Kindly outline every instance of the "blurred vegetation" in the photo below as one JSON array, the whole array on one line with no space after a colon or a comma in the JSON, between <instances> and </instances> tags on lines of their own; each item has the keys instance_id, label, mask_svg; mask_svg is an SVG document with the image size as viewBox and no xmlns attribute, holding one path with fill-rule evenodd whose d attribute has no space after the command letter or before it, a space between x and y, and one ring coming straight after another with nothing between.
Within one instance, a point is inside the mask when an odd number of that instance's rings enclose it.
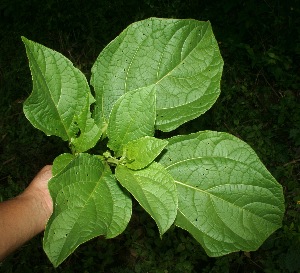
<instances>
[{"instance_id":1,"label":"blurred vegetation","mask_svg":"<svg viewBox=\"0 0 300 273\"><path fill-rule=\"evenodd\" d=\"M224 272L266 273L300 272L300 220L299 216L300 184L300 8L298 0L252 0L246 1L230 0L226 1L168 0L92 0L88 1L72 0L49 0L43 1L1 0L0 5L0 175L0 201L13 197L23 190L42 166L52 163L55 157L66 150L65 144L55 137L47 137L31 126L22 113L22 103L31 92L32 86L30 73L24 47L19 36L24 36L62 53L89 77L90 69L101 50L130 23L150 17L189 18L211 21L225 64L222 82L222 93L216 104L204 115L182 126L171 134L161 134L166 137L175 134L184 134L207 129L229 132L250 144L270 171L283 186L286 200L286 211L282 228L275 232L257 251L249 253L235 253L218 258L209 258L189 234L177 228L170 230L160 239L153 220L135 203L131 223L123 234L114 239L108 240L97 238L81 246L57 269L53 268L42 249L42 233L0 264L0 272L104 272L108 273L147 272L155 273Z\"/></svg>"}]
</instances>

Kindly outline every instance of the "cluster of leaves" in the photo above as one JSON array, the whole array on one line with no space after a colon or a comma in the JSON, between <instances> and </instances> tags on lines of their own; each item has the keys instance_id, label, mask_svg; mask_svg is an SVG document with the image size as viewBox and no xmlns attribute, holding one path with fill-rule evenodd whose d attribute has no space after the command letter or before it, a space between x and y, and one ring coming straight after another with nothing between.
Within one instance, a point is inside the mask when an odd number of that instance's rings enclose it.
<instances>
[{"instance_id":1,"label":"cluster of leaves","mask_svg":"<svg viewBox=\"0 0 300 273\"><path fill-rule=\"evenodd\" d=\"M174 224L190 232L210 256L218 256L240 250L250 251L258 248L273 231L280 227L283 213L283 197L281 187L266 169L251 148L245 143L229 134L207 131L162 140L154 137L155 129L167 132L175 129L184 123L201 115L213 105L218 96L223 63L209 22L201 22L193 20L183 20L150 18L130 25L102 51L92 69L91 83L95 91L95 99L91 93L86 78L70 61L60 54L43 46L23 38L33 78L33 92L24 104L24 113L33 125L48 135L56 135L69 142L72 153L63 154L57 157L53 164L53 177L48 184L55 208L45 230L44 249L52 263L57 266L81 244L99 235L112 238L124 231L130 220L132 208L130 193L156 222L161 236ZM109 150L100 155L92 155L84 153L95 146L101 137L108 139ZM90 106L95 103L92 113Z\"/></svg>"},{"instance_id":2,"label":"cluster of leaves","mask_svg":"<svg viewBox=\"0 0 300 273\"><path fill-rule=\"evenodd\" d=\"M222 80L222 93L213 108L205 114L169 133L156 132L156 136L165 137L208 129L228 132L244 140L252 146L274 176L284 187L286 210L282 228L269 238L259 250L251 253L236 253L216 258L208 258L183 229L172 229L159 239L153 222L138 205L133 202L133 215L127 229L115 239L105 241L98 237L78 248L63 265L55 270L41 250L40 235L29 242L0 265L3 272L74 272L75 268L83 272L161 272L197 272L201 269L205 272L297 272L300 268L298 261L300 248L299 225L299 163L299 83L299 8L296 0L282 1L253 1L243 2L232 0L226 2L198 1L117 0L113 1L72 1L72 6L66 1L51 0L44 3L37 1L3 0L0 5L1 42L0 47L0 116L0 164L1 197L5 200L20 193L41 167L52 162L56 155L68 151L67 146L56 137L48 138L33 128L23 115L21 103L31 88L29 69L20 36L24 35L64 54L89 77L91 66L100 50L126 26L131 22L151 16L211 20L225 64ZM98 144L93 151L100 154ZM165 255L158 253L162 249ZM122 265L116 267L116 261Z\"/></svg>"}]
</instances>

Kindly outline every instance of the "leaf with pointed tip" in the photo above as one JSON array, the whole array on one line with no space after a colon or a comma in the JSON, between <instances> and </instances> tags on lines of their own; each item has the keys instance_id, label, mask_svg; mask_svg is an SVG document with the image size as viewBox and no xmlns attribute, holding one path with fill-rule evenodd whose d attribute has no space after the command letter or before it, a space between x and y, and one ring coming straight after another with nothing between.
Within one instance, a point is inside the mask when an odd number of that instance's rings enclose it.
<instances>
[{"instance_id":1,"label":"leaf with pointed tip","mask_svg":"<svg viewBox=\"0 0 300 273\"><path fill-rule=\"evenodd\" d=\"M123 146L129 142L145 136L153 136L154 132L155 116L155 90L152 88L141 91L134 91L124 94L114 105L109 118L107 133L109 139L108 146L115 152L115 156L118 157L122 155L123 151Z\"/></svg>"},{"instance_id":2,"label":"leaf with pointed tip","mask_svg":"<svg viewBox=\"0 0 300 273\"><path fill-rule=\"evenodd\" d=\"M152 137L146 136L130 142L124 145L124 155L126 159L125 165L129 168L134 170L141 169L145 167L151 163L161 152L168 143L166 140L163 140Z\"/></svg>"},{"instance_id":3,"label":"leaf with pointed tip","mask_svg":"<svg viewBox=\"0 0 300 273\"><path fill-rule=\"evenodd\" d=\"M150 215L155 221L158 227L161 236L168 230L173 223L177 214L178 200L176 187L173 179L163 166L155 162L154 162L146 168L139 170L131 170L122 165L118 165L116 169L116 176L118 180L135 198L140 204Z\"/></svg>"},{"instance_id":4,"label":"leaf with pointed tip","mask_svg":"<svg viewBox=\"0 0 300 273\"><path fill-rule=\"evenodd\" d=\"M101 52L92 69L91 83L95 89L97 104L97 112L105 121L109 117L112 107L121 96L134 90L142 90L146 88L155 88L157 96L157 112L156 127L163 131L171 131L186 122L197 117L207 111L214 103L220 94L220 82L223 66L223 61L219 51L218 44L213 34L210 22L202 22L195 20L163 19L158 18L150 18L130 25Z\"/></svg>"},{"instance_id":5,"label":"leaf with pointed tip","mask_svg":"<svg viewBox=\"0 0 300 273\"><path fill-rule=\"evenodd\" d=\"M74 146L76 152L83 152L93 147L99 139L101 135L101 130L91 117L90 107L94 100L92 96L85 76L63 55L39 44L22 37L22 39L25 45L33 81L33 89L32 93L24 103L24 113L33 126L41 130L47 135L55 135L61 137L63 140L68 141Z\"/></svg>"},{"instance_id":6,"label":"leaf with pointed tip","mask_svg":"<svg viewBox=\"0 0 300 273\"><path fill-rule=\"evenodd\" d=\"M199 133L171 138L164 154L159 161L168 170L175 180L177 186L179 202L178 214L175 223L178 226L189 231L204 248L209 256L219 256L239 250L250 251L256 250L270 234L280 227L284 211L284 199L281 185L275 180L261 162L253 150L247 144L235 137L226 133L205 131Z\"/></svg>"},{"instance_id":7,"label":"leaf with pointed tip","mask_svg":"<svg viewBox=\"0 0 300 273\"><path fill-rule=\"evenodd\" d=\"M65 155L54 161L54 164L62 164L62 166L54 166L54 169L59 171L49 182L49 188L53 201L55 205L53 213L47 224L44 236L44 249L53 265L57 266L61 263L81 244L97 236L102 235L111 238L116 236L125 230L131 216L131 200L129 195L122 190L112 174L108 165L99 159L99 157L86 154L80 154L67 164L65 164L70 158Z\"/></svg>"}]
</instances>

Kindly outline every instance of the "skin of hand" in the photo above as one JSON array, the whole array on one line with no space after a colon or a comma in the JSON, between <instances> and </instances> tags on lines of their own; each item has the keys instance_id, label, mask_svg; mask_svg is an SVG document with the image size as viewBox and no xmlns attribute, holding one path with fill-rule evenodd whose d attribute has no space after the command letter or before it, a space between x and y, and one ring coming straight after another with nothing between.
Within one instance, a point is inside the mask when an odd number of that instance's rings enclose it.
<instances>
[{"instance_id":1,"label":"skin of hand","mask_svg":"<svg viewBox=\"0 0 300 273\"><path fill-rule=\"evenodd\" d=\"M52 165L48 165L43 168L40 171L35 177L23 193L12 199L0 203L0 262L7 256L26 242L45 229L46 224L53 211L53 204L48 188L48 182L52 176Z\"/></svg>"}]
</instances>

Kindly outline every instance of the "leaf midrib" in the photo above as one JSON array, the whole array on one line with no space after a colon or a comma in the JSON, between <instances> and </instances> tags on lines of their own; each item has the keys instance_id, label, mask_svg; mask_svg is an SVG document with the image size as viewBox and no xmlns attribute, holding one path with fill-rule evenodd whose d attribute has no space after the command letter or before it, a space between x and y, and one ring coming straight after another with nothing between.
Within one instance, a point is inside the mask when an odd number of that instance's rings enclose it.
<instances>
[{"instance_id":1,"label":"leaf midrib","mask_svg":"<svg viewBox=\"0 0 300 273\"><path fill-rule=\"evenodd\" d=\"M271 179L265 176L265 174L261 173L259 169L255 168L252 167L254 166L249 166L249 165L241 161L239 161L229 157L219 156L198 156L200 157L196 157L190 158L176 162L172 164L165 167L167 169L171 168L169 167L174 167L175 165L180 164L183 162L186 162L194 160L203 159L224 159L235 162L242 165L248 167L246 168L250 168L255 171L261 175L267 180L273 183L274 185L274 180Z\"/></svg>"},{"instance_id":2,"label":"leaf midrib","mask_svg":"<svg viewBox=\"0 0 300 273\"><path fill-rule=\"evenodd\" d=\"M255 214L252 212L246 209L236 205L235 203L229 202L229 201L204 190L192 186L181 182L174 179L175 183L176 183L182 186L193 189L195 191L197 191L209 196L209 198L213 200L214 199L222 200L222 201L227 203L233 206L239 210L242 210L246 212L267 222L267 223L275 225L276 224L265 219L259 215ZM178 210L181 211L179 207L178 206ZM216 210L215 212L217 213ZM182 211L181 213L183 214ZM265 204L264 202L263 204Z\"/></svg>"}]
</instances>

